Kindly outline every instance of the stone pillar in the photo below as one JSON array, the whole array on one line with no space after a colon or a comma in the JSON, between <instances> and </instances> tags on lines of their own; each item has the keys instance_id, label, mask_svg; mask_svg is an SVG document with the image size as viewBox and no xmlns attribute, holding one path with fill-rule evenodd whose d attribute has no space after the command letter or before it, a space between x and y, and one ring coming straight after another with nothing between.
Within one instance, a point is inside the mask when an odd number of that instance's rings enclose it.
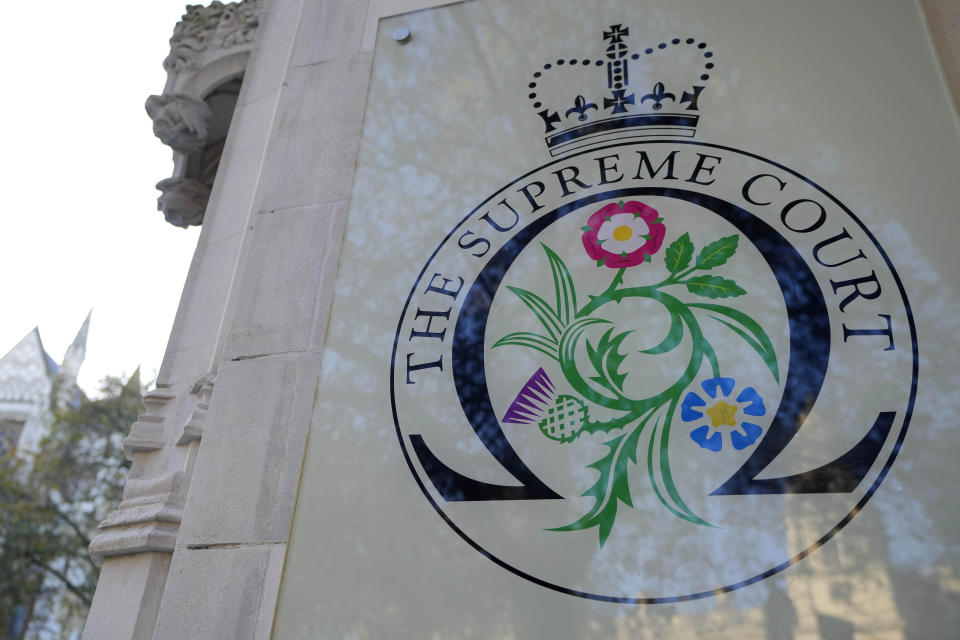
<instances>
[{"instance_id":1,"label":"stone pillar","mask_svg":"<svg viewBox=\"0 0 960 640\"><path fill-rule=\"evenodd\" d=\"M232 309L236 271L248 241L246 235L257 178L271 124L261 109L269 109L269 94L263 82L244 82L233 119L244 124L234 127L218 171L223 178L213 189L187 176L188 160L209 142L208 135L217 124L208 104L209 94L226 83L235 83L246 74L250 58L256 58L255 42L263 0L247 0L233 4L213 3L210 7L190 6L171 39L172 52L164 63L169 78L162 94L150 97L146 104L156 135L174 150L174 176L162 181L160 205L169 221L181 227L205 220L155 388L145 399L146 411L131 428L124 447L133 463L121 505L105 519L89 548L93 557L104 564L84 633L85 638L152 638L178 534L223 348L225 321ZM260 105L245 109L245 101Z\"/></svg>"},{"instance_id":2,"label":"stone pillar","mask_svg":"<svg viewBox=\"0 0 960 640\"><path fill-rule=\"evenodd\" d=\"M268 638L272 625L304 451L321 365L321 356L359 140L372 53L359 51L368 3L355 0L277 2L265 6L259 43L244 88L247 98L239 108L236 125L247 126L247 115L270 127L265 154L255 157L224 156L224 163L257 163L261 173L251 184L252 203L229 310L224 322L217 378L183 518L157 621L155 639L198 637L214 639ZM215 189L235 190L222 168Z\"/></svg>"}]
</instances>

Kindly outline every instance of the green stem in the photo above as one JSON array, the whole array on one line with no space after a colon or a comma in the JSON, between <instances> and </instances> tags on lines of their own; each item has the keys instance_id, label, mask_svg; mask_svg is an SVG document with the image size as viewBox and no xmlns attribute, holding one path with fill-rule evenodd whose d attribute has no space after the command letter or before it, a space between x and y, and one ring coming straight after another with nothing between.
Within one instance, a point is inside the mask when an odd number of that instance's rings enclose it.
<instances>
[{"instance_id":1,"label":"green stem","mask_svg":"<svg viewBox=\"0 0 960 640\"><path fill-rule=\"evenodd\" d=\"M690 332L693 347L687 369L678 381L659 394L639 401L633 401L623 397L611 398L592 389L579 373L573 360L573 349L576 341L561 348L561 365L564 373L571 385L587 399L607 408L631 412L639 414L655 406L662 405L667 400L677 395L693 381L704 358L708 360L715 375L719 375L719 365L713 348L705 338L696 318L687 305L677 298L650 286L615 289L612 283L605 292L593 299L578 313L578 318L591 313L605 303L631 297L641 297L654 300L662 304L670 311L679 315L687 326Z\"/></svg>"},{"instance_id":2,"label":"green stem","mask_svg":"<svg viewBox=\"0 0 960 640\"><path fill-rule=\"evenodd\" d=\"M624 269L618 270L609 286L599 295L594 297L575 314L579 318L587 317L609 302L619 303L626 298L646 298L659 302L672 314L678 316L690 332L692 345L689 361L681 377L661 393L642 400L632 401L618 394L619 398L610 398L593 390L577 371L573 358L578 334L560 347L561 365L569 383L588 399L602 406L625 411L624 415L611 421L591 424L584 428L590 433L622 428L640 416L644 416L622 441L621 445L632 439L638 448L637 437L651 417L663 406L668 406L663 424L658 421L651 433L647 455L648 475L657 498L671 513L689 522L707 526L713 526L693 512L684 502L673 480L669 458L669 440L672 421L682 393L696 378L705 359L716 377L720 375L719 363L712 345L706 340L698 321L687 304L661 290L664 285L682 284L682 279L698 268L695 265L686 271L672 275L658 285L621 288ZM659 479L654 471L655 450L659 464Z\"/></svg>"},{"instance_id":3,"label":"green stem","mask_svg":"<svg viewBox=\"0 0 960 640\"><path fill-rule=\"evenodd\" d=\"M698 265L695 265L684 271L676 274L672 274L665 282L677 283L678 282L698 269Z\"/></svg>"},{"instance_id":4,"label":"green stem","mask_svg":"<svg viewBox=\"0 0 960 640\"><path fill-rule=\"evenodd\" d=\"M583 427L583 431L588 433L609 432L623 427L635 420L643 416L643 413L639 413L635 411L631 411L618 418L604 422L587 422ZM648 414L640 424L641 427L649 417Z\"/></svg>"},{"instance_id":5,"label":"green stem","mask_svg":"<svg viewBox=\"0 0 960 640\"><path fill-rule=\"evenodd\" d=\"M656 440L660 424L659 419L654 426L648 443L647 464L648 478L655 494L661 504L677 517L684 519L684 514L681 512L669 502L660 490L654 471L654 452L656 449Z\"/></svg>"},{"instance_id":6,"label":"green stem","mask_svg":"<svg viewBox=\"0 0 960 640\"><path fill-rule=\"evenodd\" d=\"M588 316L601 306L613 300L612 296L616 293L618 286L622 284L623 278L626 268L620 268L616 273L611 283L606 290L597 296L591 296L589 302L575 315L579 318Z\"/></svg>"}]
</instances>

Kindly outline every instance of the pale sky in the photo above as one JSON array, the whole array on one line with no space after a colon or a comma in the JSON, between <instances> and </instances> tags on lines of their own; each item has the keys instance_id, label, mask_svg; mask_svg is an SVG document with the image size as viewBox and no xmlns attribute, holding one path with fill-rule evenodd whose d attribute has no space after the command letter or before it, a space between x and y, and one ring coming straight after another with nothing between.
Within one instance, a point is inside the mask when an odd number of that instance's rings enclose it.
<instances>
[{"instance_id":1,"label":"pale sky","mask_svg":"<svg viewBox=\"0 0 960 640\"><path fill-rule=\"evenodd\" d=\"M157 208L155 183L172 174L172 151L155 138L143 105L148 95L161 93L167 75L161 64L169 50L168 41L187 4L182 0L152 0L136 3L109 0L95 3L59 2L12 2L4 8L5 33L0 42L0 56L5 62L1 102L3 222L0 232L0 271L5 275L0 296L0 356L37 325L46 349L58 363L90 308L93 312L86 357L78 382L89 393L95 392L105 375L128 375L140 364L145 380L153 380L159 368L200 228L185 230L168 225Z\"/></svg>"}]
</instances>

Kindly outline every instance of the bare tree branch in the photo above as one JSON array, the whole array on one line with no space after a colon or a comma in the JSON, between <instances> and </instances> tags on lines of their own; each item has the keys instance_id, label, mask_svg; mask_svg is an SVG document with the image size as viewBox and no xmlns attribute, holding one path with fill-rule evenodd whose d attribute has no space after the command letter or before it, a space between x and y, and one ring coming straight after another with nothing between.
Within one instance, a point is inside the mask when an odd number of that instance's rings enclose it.
<instances>
[{"instance_id":1,"label":"bare tree branch","mask_svg":"<svg viewBox=\"0 0 960 640\"><path fill-rule=\"evenodd\" d=\"M46 564L41 562L33 557L29 557L30 562L41 569L57 578L68 590L76 596L88 607L91 605L92 601L91 597L85 593L78 587L69 581L67 576Z\"/></svg>"}]
</instances>

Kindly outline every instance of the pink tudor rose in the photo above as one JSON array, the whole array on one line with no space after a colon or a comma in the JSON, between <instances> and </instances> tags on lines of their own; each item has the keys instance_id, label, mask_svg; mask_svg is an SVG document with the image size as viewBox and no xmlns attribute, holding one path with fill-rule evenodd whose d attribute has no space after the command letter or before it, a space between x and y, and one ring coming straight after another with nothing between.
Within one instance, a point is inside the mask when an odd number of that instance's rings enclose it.
<instances>
[{"instance_id":1,"label":"pink tudor rose","mask_svg":"<svg viewBox=\"0 0 960 640\"><path fill-rule=\"evenodd\" d=\"M660 249L666 230L656 209L637 201L621 202L606 205L591 215L583 229L582 241L588 255L600 265L612 268L630 267L641 263Z\"/></svg>"}]
</instances>

